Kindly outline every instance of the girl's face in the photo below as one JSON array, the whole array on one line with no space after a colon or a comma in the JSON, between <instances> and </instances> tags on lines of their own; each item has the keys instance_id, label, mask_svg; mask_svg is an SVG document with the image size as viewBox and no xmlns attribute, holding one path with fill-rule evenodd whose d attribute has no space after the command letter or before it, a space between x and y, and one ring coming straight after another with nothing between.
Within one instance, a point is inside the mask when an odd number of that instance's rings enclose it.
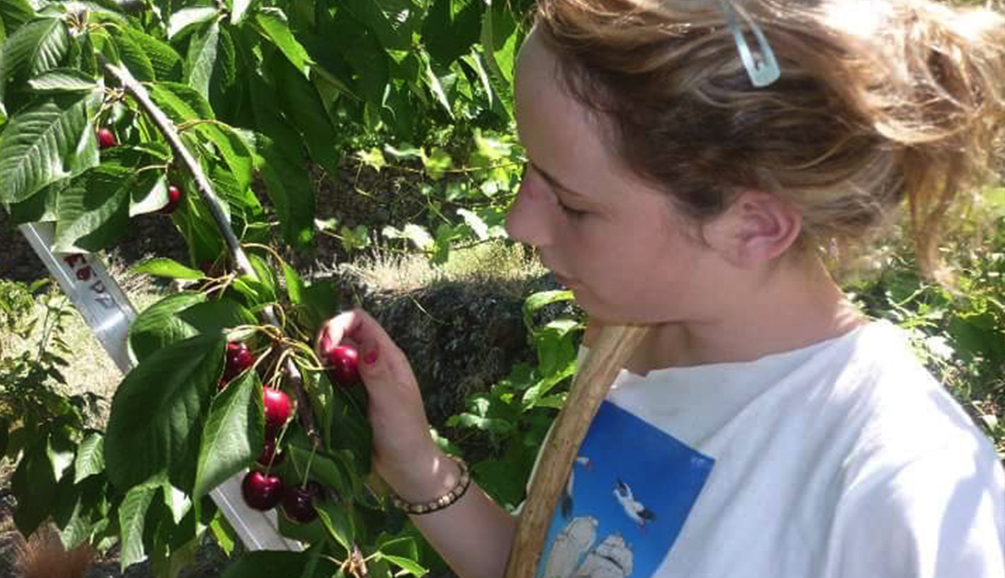
<instances>
[{"instance_id":1,"label":"girl's face","mask_svg":"<svg viewBox=\"0 0 1005 578\"><path fill-rule=\"evenodd\" d=\"M507 220L508 233L515 239L537 247L544 265L554 272L558 280L573 290L578 301L591 316L607 322L634 323L697 322L714 317L729 294L729 269L715 251L687 236L683 216L671 207L666 195L632 176L616 159L599 128L584 107L563 92L557 80L556 60L542 40L540 32L534 31L523 46L517 68L515 100L518 131L530 162Z\"/></svg>"}]
</instances>

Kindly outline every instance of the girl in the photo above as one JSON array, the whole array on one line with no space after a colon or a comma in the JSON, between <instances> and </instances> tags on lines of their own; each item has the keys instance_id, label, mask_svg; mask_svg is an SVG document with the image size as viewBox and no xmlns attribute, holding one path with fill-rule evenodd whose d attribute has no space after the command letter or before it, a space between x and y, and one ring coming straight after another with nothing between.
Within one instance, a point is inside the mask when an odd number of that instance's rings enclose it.
<instances>
[{"instance_id":1,"label":"girl","mask_svg":"<svg viewBox=\"0 0 1005 578\"><path fill-rule=\"evenodd\" d=\"M834 284L828 266L846 265L906 207L920 265L932 277L944 275L936 258L939 236L955 201L988 181L992 147L1001 133L1005 79L1005 20L990 8L953 8L925 0L541 0L518 62L515 98L518 130L530 162L507 224L511 237L532 245L590 316L584 352L602 324L646 324L649 334L619 376L585 439L541 558L538 576L750 577L754 578L1005 577L1005 478L994 449L955 402L915 359L903 333L890 323L865 319ZM464 578L502 576L517 520L471 484L464 465L443 455L430 438L421 398L407 359L371 317L358 309L328 321L317 344L323 352L347 338L359 344L374 430L375 469L397 494L397 501L457 573Z\"/></svg>"}]
</instances>

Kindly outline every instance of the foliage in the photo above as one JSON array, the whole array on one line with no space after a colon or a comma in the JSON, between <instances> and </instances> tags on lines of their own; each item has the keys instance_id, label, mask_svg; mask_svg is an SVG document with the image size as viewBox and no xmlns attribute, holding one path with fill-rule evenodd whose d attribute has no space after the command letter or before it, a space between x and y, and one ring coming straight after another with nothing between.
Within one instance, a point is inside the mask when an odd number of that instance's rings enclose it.
<instances>
[{"instance_id":1,"label":"foliage","mask_svg":"<svg viewBox=\"0 0 1005 578\"><path fill-rule=\"evenodd\" d=\"M543 442L550 426L563 404L577 364L577 334L584 328L582 320L559 318L538 326L534 324L535 314L548 305L574 299L571 291L546 291L530 295L524 303L524 321L537 356L537 364L517 364L506 378L484 393L473 394L466 402L468 410L449 419L447 426L484 432L492 448L487 458L472 464L473 475L482 488L500 504L512 509L522 502L529 477L539 448ZM469 441L464 447L473 446Z\"/></svg>"}]
</instances>

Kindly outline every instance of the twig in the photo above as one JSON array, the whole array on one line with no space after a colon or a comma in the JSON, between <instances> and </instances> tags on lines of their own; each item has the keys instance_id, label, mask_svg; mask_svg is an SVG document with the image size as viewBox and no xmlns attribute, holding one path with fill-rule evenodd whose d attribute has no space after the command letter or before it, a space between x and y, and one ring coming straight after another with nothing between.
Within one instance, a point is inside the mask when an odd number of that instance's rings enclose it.
<instances>
[{"instance_id":1,"label":"twig","mask_svg":"<svg viewBox=\"0 0 1005 578\"><path fill-rule=\"evenodd\" d=\"M225 241L230 255L240 273L258 281L257 275L232 228L217 197L213 192L212 186L196 160L184 145L174 123L152 100L145 87L135 79L127 68L110 63L103 56L99 55L104 69L116 78L127 93L133 96L148 115L168 142L173 152L194 179L198 194L208 209ZM291 359L286 359L286 369L288 378L297 396L298 404L298 413L308 435L315 444L320 443L320 438L312 416L306 394L303 390L303 378ZM272 307L263 308L263 313L269 323L279 328L279 321Z\"/></svg>"}]
</instances>

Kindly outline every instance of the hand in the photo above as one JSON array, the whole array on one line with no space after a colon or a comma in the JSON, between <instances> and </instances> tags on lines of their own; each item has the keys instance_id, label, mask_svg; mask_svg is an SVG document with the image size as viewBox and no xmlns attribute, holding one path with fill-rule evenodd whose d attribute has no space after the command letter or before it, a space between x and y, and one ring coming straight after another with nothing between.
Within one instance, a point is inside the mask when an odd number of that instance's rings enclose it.
<instances>
[{"instance_id":1,"label":"hand","mask_svg":"<svg viewBox=\"0 0 1005 578\"><path fill-rule=\"evenodd\" d=\"M357 348L359 373L368 393L368 417L373 430L373 460L375 471L403 498L423 499L427 494L430 498L440 495L444 485L449 488L451 472L446 466L449 462L429 435L429 425L417 381L407 358L377 321L360 308L333 317L322 326L317 339L316 350L322 360L327 359L327 353L340 344L352 344Z\"/></svg>"}]
</instances>

